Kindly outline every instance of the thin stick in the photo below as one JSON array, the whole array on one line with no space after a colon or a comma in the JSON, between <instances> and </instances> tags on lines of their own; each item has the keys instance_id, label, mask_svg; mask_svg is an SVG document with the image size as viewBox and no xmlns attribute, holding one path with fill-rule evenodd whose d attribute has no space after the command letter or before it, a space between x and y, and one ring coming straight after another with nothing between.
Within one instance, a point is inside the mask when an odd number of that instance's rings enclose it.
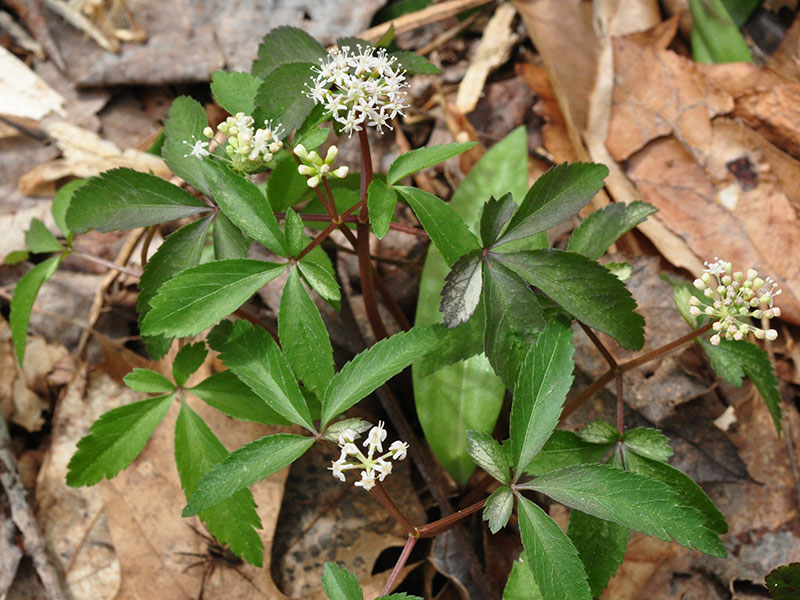
<instances>
[{"instance_id":1,"label":"thin stick","mask_svg":"<svg viewBox=\"0 0 800 600\"><path fill-rule=\"evenodd\" d=\"M623 429L624 425L623 413L624 409L623 400L623 373L617 373L616 376L617 400L617 430L620 435L624 433Z\"/></svg>"},{"instance_id":2,"label":"thin stick","mask_svg":"<svg viewBox=\"0 0 800 600\"><path fill-rule=\"evenodd\" d=\"M362 32L357 36L361 39L374 42L380 39L388 30L390 26L394 26L394 31L398 34L406 32L431 23L453 16L472 8L487 4L492 0L451 0L444 2L438 3L416 12L404 15L393 20L389 23L383 23Z\"/></svg>"},{"instance_id":3,"label":"thin stick","mask_svg":"<svg viewBox=\"0 0 800 600\"><path fill-rule=\"evenodd\" d=\"M332 222L311 242L307 245L299 255L297 259L301 259L328 237L332 231L336 229L339 226L337 224Z\"/></svg>"},{"instance_id":4,"label":"thin stick","mask_svg":"<svg viewBox=\"0 0 800 600\"><path fill-rule=\"evenodd\" d=\"M441 533L454 526L460 520L482 509L486 502L485 498L463 509L418 528L419 535L423 538L432 537Z\"/></svg>"},{"instance_id":5,"label":"thin stick","mask_svg":"<svg viewBox=\"0 0 800 600\"><path fill-rule=\"evenodd\" d=\"M389 225L390 229L422 237L429 237L426 231L420 228L400 223L392 222ZM301 213L300 216L304 221L311 222L330 222L335 220L330 215L314 214L309 214ZM349 216L339 216L337 222L348 223L358 223L358 216L347 215ZM277 219L284 219L286 213L282 212L276 212L275 215Z\"/></svg>"},{"instance_id":6,"label":"thin stick","mask_svg":"<svg viewBox=\"0 0 800 600\"><path fill-rule=\"evenodd\" d=\"M614 357L597 336L590 327L579 321L579 325L602 355L612 369L617 369L618 364Z\"/></svg>"},{"instance_id":7,"label":"thin stick","mask_svg":"<svg viewBox=\"0 0 800 600\"><path fill-rule=\"evenodd\" d=\"M141 273L128 267L114 263L103 258L80 252L75 251L70 254L85 260L125 274L138 279L141 277Z\"/></svg>"},{"instance_id":8,"label":"thin stick","mask_svg":"<svg viewBox=\"0 0 800 600\"><path fill-rule=\"evenodd\" d=\"M12 519L24 537L26 553L31 557L37 572L48 596L49 600L65 600L65 595L60 578L48 554L44 539L34 515L27 500L25 490L18 473L16 463L11 452L11 441L4 419L0 416L0 482L5 490L9 501Z\"/></svg>"},{"instance_id":9,"label":"thin stick","mask_svg":"<svg viewBox=\"0 0 800 600\"><path fill-rule=\"evenodd\" d=\"M410 534L401 554L381 593L382 596L389 594L392 590L400 573L407 562L418 538Z\"/></svg>"}]
</instances>

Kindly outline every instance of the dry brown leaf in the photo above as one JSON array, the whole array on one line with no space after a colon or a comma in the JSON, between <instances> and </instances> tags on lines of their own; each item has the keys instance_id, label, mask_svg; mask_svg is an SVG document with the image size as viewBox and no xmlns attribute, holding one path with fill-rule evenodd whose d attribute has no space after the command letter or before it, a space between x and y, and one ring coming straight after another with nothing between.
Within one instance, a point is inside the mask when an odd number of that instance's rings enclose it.
<instances>
[{"instance_id":1,"label":"dry brown leaf","mask_svg":"<svg viewBox=\"0 0 800 600\"><path fill-rule=\"evenodd\" d=\"M788 83L767 88L755 89L737 98L733 115L761 134L779 148L796 157L800 157L800 83Z\"/></svg>"},{"instance_id":2,"label":"dry brown leaf","mask_svg":"<svg viewBox=\"0 0 800 600\"><path fill-rule=\"evenodd\" d=\"M63 107L64 99L43 80L22 62L2 46L0 46L0 114L8 116L39 120L51 113L65 115Z\"/></svg>"},{"instance_id":3,"label":"dry brown leaf","mask_svg":"<svg viewBox=\"0 0 800 600\"><path fill-rule=\"evenodd\" d=\"M616 74L611 115L606 145L616 161L624 160L653 140L671 133L689 149L700 163L704 164L709 155L711 139L711 117L730 112L733 108L733 99L722 91L710 89L704 75L694 62L684 58L671 51L642 46L624 37L614 40L614 66Z\"/></svg>"},{"instance_id":4,"label":"dry brown leaf","mask_svg":"<svg viewBox=\"0 0 800 600\"><path fill-rule=\"evenodd\" d=\"M797 78L800 74L800 67L798 61L800 58L800 16L797 16L789 30L786 33L779 47L769 58L767 62L768 65L785 76L791 78Z\"/></svg>"},{"instance_id":5,"label":"dry brown leaf","mask_svg":"<svg viewBox=\"0 0 800 600\"><path fill-rule=\"evenodd\" d=\"M482 93L487 78L490 72L503 64L508 60L511 50L518 43L518 38L513 32L513 23L517 13L513 5L509 3L504 3L499 5L484 29L483 34L459 87L455 107L460 113L467 114L475 108Z\"/></svg>"}]
</instances>

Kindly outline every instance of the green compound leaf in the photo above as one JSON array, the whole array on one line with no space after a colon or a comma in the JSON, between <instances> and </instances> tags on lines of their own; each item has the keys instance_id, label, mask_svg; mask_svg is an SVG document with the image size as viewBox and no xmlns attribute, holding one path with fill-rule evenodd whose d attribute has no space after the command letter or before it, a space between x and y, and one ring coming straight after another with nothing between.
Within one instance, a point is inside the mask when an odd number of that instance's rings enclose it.
<instances>
[{"instance_id":1,"label":"green compound leaf","mask_svg":"<svg viewBox=\"0 0 800 600\"><path fill-rule=\"evenodd\" d=\"M284 230L287 242L287 249L290 257L296 257L300 254L309 241L304 232L304 226L301 217L293 209L288 208L285 215Z\"/></svg>"},{"instance_id":2,"label":"green compound leaf","mask_svg":"<svg viewBox=\"0 0 800 600\"><path fill-rule=\"evenodd\" d=\"M211 508L242 490L287 466L304 454L315 443L313 438L290 434L277 434L263 437L236 450L204 476L199 483L195 492L189 497L187 505L182 512L182 516L189 517Z\"/></svg>"},{"instance_id":3,"label":"green compound leaf","mask_svg":"<svg viewBox=\"0 0 800 600\"><path fill-rule=\"evenodd\" d=\"M441 369L471 358L483 352L483 316L480 306L474 317L467 322L450 329L446 329L444 336L432 351L414 365L414 372L416 376L423 378Z\"/></svg>"},{"instance_id":4,"label":"green compound leaf","mask_svg":"<svg viewBox=\"0 0 800 600\"><path fill-rule=\"evenodd\" d=\"M277 165L272 171L267 181L266 192L270 205L274 211L285 211L301 202L309 194L310 190L307 185L307 178L299 174L297 170L298 166L293 155L288 152L281 152L276 155Z\"/></svg>"},{"instance_id":5,"label":"green compound leaf","mask_svg":"<svg viewBox=\"0 0 800 600\"><path fill-rule=\"evenodd\" d=\"M82 233L90 229L106 232L116 230L125 230L167 222L210 211L210 207L184 190L158 177L126 168L118 168L106 172L90 180L75 192L66 215L67 226L75 233Z\"/></svg>"},{"instance_id":6,"label":"green compound leaf","mask_svg":"<svg viewBox=\"0 0 800 600\"><path fill-rule=\"evenodd\" d=\"M309 409L287 359L281 352L276 342L267 331L248 322L240 320L234 323L224 321L215 327L209 335L208 342L212 349L220 352L220 358L227 367L268 405L275 411L293 423L314 431Z\"/></svg>"},{"instance_id":7,"label":"green compound leaf","mask_svg":"<svg viewBox=\"0 0 800 600\"><path fill-rule=\"evenodd\" d=\"M638 200L629 204L619 203L614 203L592 213L575 229L568 243L567 250L583 255L595 260L601 257L611 245L620 237L655 213L658 209L652 205Z\"/></svg>"},{"instance_id":8,"label":"green compound leaf","mask_svg":"<svg viewBox=\"0 0 800 600\"><path fill-rule=\"evenodd\" d=\"M592 596L587 580L587 575L574 545L557 524L539 507L522 496L517 495L519 526L528 564L541 594L543 600L591 600Z\"/></svg>"},{"instance_id":9,"label":"green compound leaf","mask_svg":"<svg viewBox=\"0 0 800 600\"><path fill-rule=\"evenodd\" d=\"M492 436L487 433L479 431L468 430L466 433L467 439L467 451L475 463L483 469L491 476L498 481L506 484L510 483L509 465L506 457L498 442Z\"/></svg>"},{"instance_id":10,"label":"green compound leaf","mask_svg":"<svg viewBox=\"0 0 800 600\"><path fill-rule=\"evenodd\" d=\"M597 518L577 510L571 510L567 534L573 542L584 565L593 597L598 598L607 585L610 579L617 571L624 558L629 536L628 529L615 523Z\"/></svg>"},{"instance_id":11,"label":"green compound leaf","mask_svg":"<svg viewBox=\"0 0 800 600\"><path fill-rule=\"evenodd\" d=\"M174 391L175 387L171 381L161 374L150 369L142 368L135 368L123 377L123 381L125 385L134 391L142 393L154 393L159 394L168 393Z\"/></svg>"},{"instance_id":12,"label":"green compound leaf","mask_svg":"<svg viewBox=\"0 0 800 600\"><path fill-rule=\"evenodd\" d=\"M33 218L28 229L25 233L25 244L27 249L33 253L44 253L57 252L65 249L52 232L51 232L41 220L37 218Z\"/></svg>"},{"instance_id":13,"label":"green compound leaf","mask_svg":"<svg viewBox=\"0 0 800 600\"><path fill-rule=\"evenodd\" d=\"M189 390L207 404L227 415L240 420L263 423L269 425L290 425L289 421L274 410L259 396L254 392L231 371L223 371L209 377Z\"/></svg>"},{"instance_id":14,"label":"green compound leaf","mask_svg":"<svg viewBox=\"0 0 800 600\"><path fill-rule=\"evenodd\" d=\"M190 408L186 402L182 401L175 429L175 459L182 486L187 498L193 494L203 476L210 472L214 465L224 460L228 455L228 451L200 417ZM259 535L254 529L260 529L262 525L257 513L255 501L249 490L241 490L207 511L203 511L198 515L209 531L213 535L222 543L227 544L234 553L245 558L251 564L258 566L263 565L263 545Z\"/></svg>"},{"instance_id":15,"label":"green compound leaf","mask_svg":"<svg viewBox=\"0 0 800 600\"><path fill-rule=\"evenodd\" d=\"M465 143L454 143L424 147L403 154L394 161L390 167L387 176L387 184L392 185L404 178L423 169L443 162L476 146L477 142L469 142Z\"/></svg>"},{"instance_id":16,"label":"green compound leaf","mask_svg":"<svg viewBox=\"0 0 800 600\"><path fill-rule=\"evenodd\" d=\"M363 600L363 593L360 587L356 576L344 567L330 562L326 562L324 568L322 578L323 589L330 600Z\"/></svg>"},{"instance_id":17,"label":"green compound leaf","mask_svg":"<svg viewBox=\"0 0 800 600\"><path fill-rule=\"evenodd\" d=\"M800 563L793 563L776 568L771 571L765 578L768 591L773 600L797 600L800 596Z\"/></svg>"},{"instance_id":18,"label":"green compound leaf","mask_svg":"<svg viewBox=\"0 0 800 600\"><path fill-rule=\"evenodd\" d=\"M209 193L203 171L203 160L189 154L191 147L195 141L206 140L203 131L208 125L205 109L199 102L187 96L181 96L175 100L169 110L164 129L164 139L161 154L170 170L195 188L205 193Z\"/></svg>"},{"instance_id":19,"label":"green compound leaf","mask_svg":"<svg viewBox=\"0 0 800 600\"><path fill-rule=\"evenodd\" d=\"M507 387L512 390L517 380L522 362L545 324L543 313L534 294L526 282L501 264L491 259L482 261L484 289L483 293L484 325L483 340L484 350L490 363Z\"/></svg>"},{"instance_id":20,"label":"green compound leaf","mask_svg":"<svg viewBox=\"0 0 800 600\"><path fill-rule=\"evenodd\" d=\"M512 254L489 253L489 258L497 260L558 303L568 312L583 323L612 336L626 349L640 350L644 343L644 319L635 312L636 303L623 283L615 276L596 262L578 254L550 249L517 252Z\"/></svg>"},{"instance_id":21,"label":"green compound leaf","mask_svg":"<svg viewBox=\"0 0 800 600\"><path fill-rule=\"evenodd\" d=\"M259 122L270 120L276 128L280 124L285 135L302 125L314 107L314 101L305 94L315 74L312 68L314 64L306 62L294 62L280 65L264 77L264 82L256 93L254 118Z\"/></svg>"},{"instance_id":22,"label":"green compound leaf","mask_svg":"<svg viewBox=\"0 0 800 600\"><path fill-rule=\"evenodd\" d=\"M554 470L573 465L589 463L597 463L601 461L612 447L611 443L599 444L587 442L574 433L562 430L555 430L535 458L524 470L525 474L537 476Z\"/></svg>"},{"instance_id":23,"label":"green compound leaf","mask_svg":"<svg viewBox=\"0 0 800 600\"><path fill-rule=\"evenodd\" d=\"M412 187L399 186L394 188L406 200L429 235L433 243L442 255L449 266L453 265L461 256L480 247L478 240L451 206L432 194Z\"/></svg>"},{"instance_id":24,"label":"green compound leaf","mask_svg":"<svg viewBox=\"0 0 800 600\"><path fill-rule=\"evenodd\" d=\"M474 250L463 256L454 263L446 278L441 293L441 302L440 307L446 327L453 328L471 319L480 302L482 286L482 263L480 251Z\"/></svg>"},{"instance_id":25,"label":"green compound leaf","mask_svg":"<svg viewBox=\"0 0 800 600\"><path fill-rule=\"evenodd\" d=\"M287 26L283 26L272 29L265 35L258 47L258 58L254 60L251 70L253 76L264 78L281 65L298 62L304 62L316 64L320 58L327 56L325 49L311 36L299 28Z\"/></svg>"},{"instance_id":26,"label":"green compound leaf","mask_svg":"<svg viewBox=\"0 0 800 600\"><path fill-rule=\"evenodd\" d=\"M536 345L530 349L520 370L519 379L515 387L509 427L515 474L519 475L540 451L550 437L558 423L566 396L573 379L572 373L574 368L572 337L571 329L555 319L549 323L536 340Z\"/></svg>"},{"instance_id":27,"label":"green compound leaf","mask_svg":"<svg viewBox=\"0 0 800 600\"><path fill-rule=\"evenodd\" d=\"M608 170L603 164L581 163L568 164L564 163L549 170L538 179L531 187L516 213L509 223L505 233L494 245L497 246L543 232L573 216L590 201L603 186L603 180L608 174Z\"/></svg>"},{"instance_id":28,"label":"green compound leaf","mask_svg":"<svg viewBox=\"0 0 800 600\"><path fill-rule=\"evenodd\" d=\"M241 231L224 213L220 211L215 216L212 237L215 260L223 260L247 258L248 248L252 240L244 236Z\"/></svg>"},{"instance_id":29,"label":"green compound leaf","mask_svg":"<svg viewBox=\"0 0 800 600\"><path fill-rule=\"evenodd\" d=\"M491 197L483 207L480 224L481 244L485 247L490 247L496 240L505 225L513 213L516 206L510 192L498 199Z\"/></svg>"},{"instance_id":30,"label":"green compound leaf","mask_svg":"<svg viewBox=\"0 0 800 600\"><path fill-rule=\"evenodd\" d=\"M247 259L234 259L203 264L184 271L160 286L150 302L152 308L142 321L142 335L168 334L176 337L195 335L232 313L264 285L281 274L287 265Z\"/></svg>"},{"instance_id":31,"label":"green compound leaf","mask_svg":"<svg viewBox=\"0 0 800 600\"><path fill-rule=\"evenodd\" d=\"M513 564L512 569L504 589L502 600L543 600L543 597L530 570L526 557L526 553L523 551L519 558Z\"/></svg>"},{"instance_id":32,"label":"green compound leaf","mask_svg":"<svg viewBox=\"0 0 800 600\"><path fill-rule=\"evenodd\" d=\"M217 71L213 73L210 86L216 102L232 116L240 112L248 115L252 114L254 107L254 101L258 89L264 80L244 72L233 72Z\"/></svg>"},{"instance_id":33,"label":"green compound leaf","mask_svg":"<svg viewBox=\"0 0 800 600\"><path fill-rule=\"evenodd\" d=\"M695 548L713 556L726 557L726 552L715 531L710 528L704 515L694 507L687 505L679 495L661 481L618 469L612 466L584 464L561 469L545 474L522 487L541 492L566 505L592 515L667 541L671 539L688 548Z\"/></svg>"},{"instance_id":34,"label":"green compound leaf","mask_svg":"<svg viewBox=\"0 0 800 600\"><path fill-rule=\"evenodd\" d=\"M186 225L168 236L148 262L139 281L140 292L137 301L140 327L151 307L150 302L162 284L179 273L197 265L200 261L211 218L205 218ZM166 354L172 341L170 335L144 336L148 352L153 359L161 358Z\"/></svg>"},{"instance_id":35,"label":"green compound leaf","mask_svg":"<svg viewBox=\"0 0 800 600\"><path fill-rule=\"evenodd\" d=\"M622 440L628 448L640 455L649 458L660 461L667 461L674 453L669 443L669 439L660 431L656 429L639 427L628 431L622 436Z\"/></svg>"},{"instance_id":36,"label":"green compound leaf","mask_svg":"<svg viewBox=\"0 0 800 600\"><path fill-rule=\"evenodd\" d=\"M57 255L49 258L35 266L20 279L15 288L10 304L9 322L18 362L21 366L24 362L28 326L33 306L42 284L50 278L56 271L60 263L63 259L63 255Z\"/></svg>"},{"instance_id":37,"label":"green compound leaf","mask_svg":"<svg viewBox=\"0 0 800 600\"><path fill-rule=\"evenodd\" d=\"M173 377L177 386L184 386L190 376L196 372L206 359L207 353L207 349L204 342L200 341L193 344L188 344L180 349L174 360L172 367Z\"/></svg>"},{"instance_id":38,"label":"green compound leaf","mask_svg":"<svg viewBox=\"0 0 800 600\"><path fill-rule=\"evenodd\" d=\"M373 179L368 188L368 202L369 218L373 231L380 240L385 236L389 229L391 220L393 216L397 200L397 195L394 190L379 179Z\"/></svg>"},{"instance_id":39,"label":"green compound leaf","mask_svg":"<svg viewBox=\"0 0 800 600\"><path fill-rule=\"evenodd\" d=\"M224 213L237 227L276 254L286 257L285 239L267 199L251 181L234 173L224 165L213 160L203 161L203 166L209 188L216 202Z\"/></svg>"},{"instance_id":40,"label":"green compound leaf","mask_svg":"<svg viewBox=\"0 0 800 600\"><path fill-rule=\"evenodd\" d=\"M125 405L109 411L96 420L88 434L77 443L77 450L68 464L67 484L73 487L96 484L105 477L109 479L131 464L144 447L155 429L165 416L174 396L170 394Z\"/></svg>"},{"instance_id":41,"label":"green compound leaf","mask_svg":"<svg viewBox=\"0 0 800 600\"><path fill-rule=\"evenodd\" d=\"M512 512L514 504L514 495L509 487L503 486L494 491L489 497L486 502L483 513L483 520L488 521L488 525L492 534L495 534L507 524Z\"/></svg>"},{"instance_id":42,"label":"green compound leaf","mask_svg":"<svg viewBox=\"0 0 800 600\"><path fill-rule=\"evenodd\" d=\"M767 353L751 342L721 340L719 345L715 346L704 340L702 345L710 359L713 370L721 377L733 385L741 386L743 374L747 376L755 385L768 408L778 435L781 433L781 415L780 396L778 388L778 381L771 362Z\"/></svg>"},{"instance_id":43,"label":"green compound leaf","mask_svg":"<svg viewBox=\"0 0 800 600\"><path fill-rule=\"evenodd\" d=\"M390 53L390 56L396 56L398 68L407 71L407 74L440 74L442 71L437 66L430 62L424 57L409 51L399 51Z\"/></svg>"},{"instance_id":44,"label":"green compound leaf","mask_svg":"<svg viewBox=\"0 0 800 600\"><path fill-rule=\"evenodd\" d=\"M302 275L313 289L324 299L329 302L334 303L341 301L341 293L332 264L329 258L322 249L318 247L311 251L298 262L298 266Z\"/></svg>"},{"instance_id":45,"label":"green compound leaf","mask_svg":"<svg viewBox=\"0 0 800 600\"><path fill-rule=\"evenodd\" d=\"M78 189L87 183L90 179L75 179L62 186L57 192L54 198L51 210L54 220L63 234L68 238L68 242L70 241L72 232L70 231L66 221L66 214L75 192Z\"/></svg>"},{"instance_id":46,"label":"green compound leaf","mask_svg":"<svg viewBox=\"0 0 800 600\"><path fill-rule=\"evenodd\" d=\"M407 332L401 332L378 342L356 356L341 369L330 382L325 391L322 402L322 428L334 418L367 396L384 383L431 350L443 335L440 327L415 326Z\"/></svg>"},{"instance_id":47,"label":"green compound leaf","mask_svg":"<svg viewBox=\"0 0 800 600\"><path fill-rule=\"evenodd\" d=\"M706 519L707 526L713 531L721 535L728 531L728 526L724 516L716 507L696 482L682 472L665 463L639 455L627 447L625 454L625 465L628 470L650 478L658 480L667 485L683 499L684 503L699 510Z\"/></svg>"},{"instance_id":48,"label":"green compound leaf","mask_svg":"<svg viewBox=\"0 0 800 600\"><path fill-rule=\"evenodd\" d=\"M318 309L304 288L297 270L292 268L289 272L288 278L281 297L278 321L279 335L283 350L297 377L307 387L321 397L327 386L334 376L334 368L333 351L327 331Z\"/></svg>"},{"instance_id":49,"label":"green compound leaf","mask_svg":"<svg viewBox=\"0 0 800 600\"><path fill-rule=\"evenodd\" d=\"M617 442L620 438L620 435L616 428L606 421L601 419L597 419L586 424L582 429L577 432L577 436L585 442L596 444L608 444Z\"/></svg>"}]
</instances>

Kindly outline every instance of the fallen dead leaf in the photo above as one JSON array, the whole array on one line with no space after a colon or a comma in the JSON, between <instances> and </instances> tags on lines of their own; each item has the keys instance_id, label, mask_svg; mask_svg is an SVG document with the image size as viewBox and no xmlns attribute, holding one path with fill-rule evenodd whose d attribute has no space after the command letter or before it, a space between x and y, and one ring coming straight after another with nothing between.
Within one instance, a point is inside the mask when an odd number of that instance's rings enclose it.
<instances>
[{"instance_id":1,"label":"fallen dead leaf","mask_svg":"<svg viewBox=\"0 0 800 600\"><path fill-rule=\"evenodd\" d=\"M65 116L63 107L64 99L26 65L4 47L0 45L0 114L8 116L39 120L51 113L59 114Z\"/></svg>"}]
</instances>

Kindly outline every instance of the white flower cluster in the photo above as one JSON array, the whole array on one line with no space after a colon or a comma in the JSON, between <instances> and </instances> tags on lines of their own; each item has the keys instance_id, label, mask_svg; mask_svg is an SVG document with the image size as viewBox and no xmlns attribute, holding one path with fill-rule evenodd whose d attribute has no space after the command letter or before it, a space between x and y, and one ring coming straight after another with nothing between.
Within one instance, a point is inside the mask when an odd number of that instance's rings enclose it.
<instances>
[{"instance_id":1,"label":"white flower cluster","mask_svg":"<svg viewBox=\"0 0 800 600\"><path fill-rule=\"evenodd\" d=\"M714 345L718 345L723 337L727 340L742 340L749 333L753 333L757 339L775 340L778 332L772 328L766 330L753 326L749 321L750 317L756 319L779 317L781 313L780 308L773 306L774 298L782 292L770 277L763 279L759 277L757 270L751 269L745 274L741 272L733 272L731 263L716 258L714 263L705 262L706 268L701 278L694 281L694 286L703 292L711 304L706 304L693 295L690 299L690 313L694 316L705 314L715 320L712 326L715 333L709 340Z\"/></svg>"},{"instance_id":2,"label":"white flower cluster","mask_svg":"<svg viewBox=\"0 0 800 600\"><path fill-rule=\"evenodd\" d=\"M355 482L355 486L362 487L368 491L374 487L377 479L382 482L392 471L392 463L386 459L403 460L406 456L408 444L401 441L396 441L391 444L388 452L383 453L383 442L386 438L387 433L383 426L383 422L379 421L378 425L371 428L363 445L369 450L366 457L358 448L354 441L360 436L358 432L352 429L346 429L339 434L338 441L341 451L340 457L334 461L329 469L336 478L345 481L345 471L355 469L362 469L360 481ZM352 457L353 461L348 463L348 457ZM376 450L381 456L375 457Z\"/></svg>"},{"instance_id":3,"label":"white flower cluster","mask_svg":"<svg viewBox=\"0 0 800 600\"><path fill-rule=\"evenodd\" d=\"M409 106L404 103L406 92L402 89L407 86L405 72L393 67L397 57L388 57L385 50L357 45L358 52L352 52L348 45L330 53L326 60L320 58L320 67L315 68L317 75L306 95L314 100L315 104L321 104L342 127L343 132L350 135L363 129L364 124L376 127L380 134L384 127L392 129L389 123L397 114L404 115L403 110Z\"/></svg>"},{"instance_id":4,"label":"white flower cluster","mask_svg":"<svg viewBox=\"0 0 800 600\"><path fill-rule=\"evenodd\" d=\"M228 118L217 127L217 131L227 136L224 150L229 159L231 168L239 173L252 173L264 167L275 167L274 155L284 147L279 138L282 133L282 126L274 126L270 121L264 121L264 128L254 129L254 118L241 112ZM209 156L209 142L200 140L184 141L192 150L184 156L194 156L201 159ZM216 134L211 127L206 127L202 133L210 140Z\"/></svg>"},{"instance_id":5,"label":"white flower cluster","mask_svg":"<svg viewBox=\"0 0 800 600\"><path fill-rule=\"evenodd\" d=\"M330 146L324 160L319 155L316 151L309 152L302 144L298 144L293 150L294 154L304 163L298 166L298 172L302 175L308 177L307 183L310 188L315 188L325 176L330 175L339 178L345 178L350 168L344 165L332 171L331 166L338 154L338 148L334 145Z\"/></svg>"}]
</instances>

